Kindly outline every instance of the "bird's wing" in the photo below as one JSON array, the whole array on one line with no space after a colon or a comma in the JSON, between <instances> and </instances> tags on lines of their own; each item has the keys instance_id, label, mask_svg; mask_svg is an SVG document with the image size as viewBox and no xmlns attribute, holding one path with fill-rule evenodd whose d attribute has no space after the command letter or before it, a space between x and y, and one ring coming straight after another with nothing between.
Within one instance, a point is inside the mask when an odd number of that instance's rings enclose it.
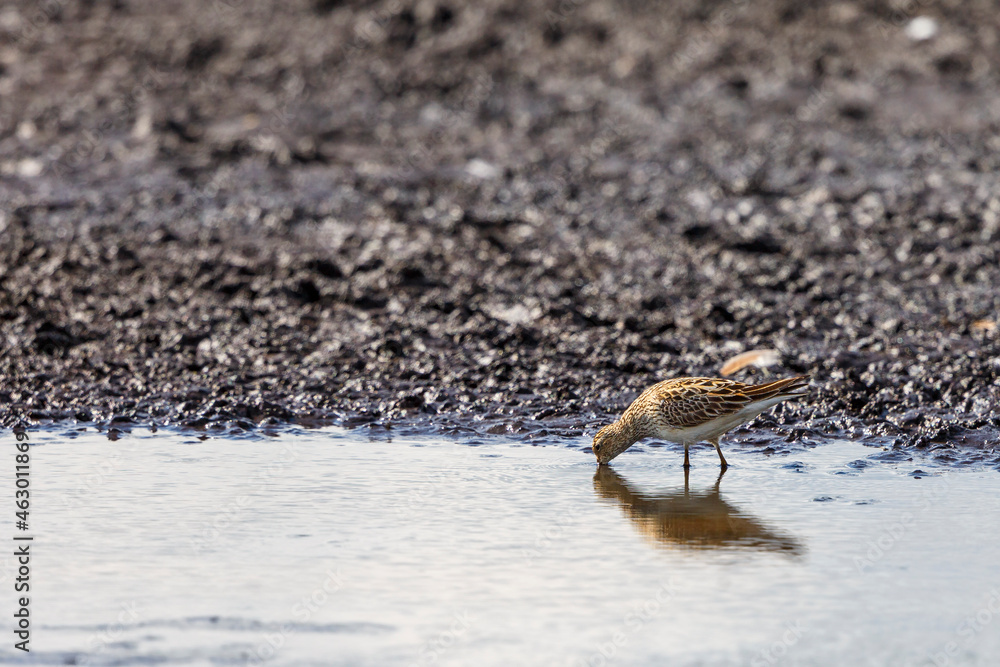
<instances>
[{"instance_id":1,"label":"bird's wing","mask_svg":"<svg viewBox=\"0 0 1000 667\"><path fill-rule=\"evenodd\" d=\"M751 386L739 382L714 378L685 378L680 380L668 380L653 386L647 391L647 399L653 401L660 414L669 426L676 428L695 427L723 416L736 413L754 400L744 392Z\"/></svg>"}]
</instances>

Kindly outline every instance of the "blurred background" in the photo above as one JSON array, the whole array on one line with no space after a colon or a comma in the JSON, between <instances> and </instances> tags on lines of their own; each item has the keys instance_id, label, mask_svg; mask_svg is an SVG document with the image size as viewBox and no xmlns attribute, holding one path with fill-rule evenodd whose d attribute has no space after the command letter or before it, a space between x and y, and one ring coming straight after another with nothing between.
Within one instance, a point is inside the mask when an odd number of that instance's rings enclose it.
<instances>
[{"instance_id":1,"label":"blurred background","mask_svg":"<svg viewBox=\"0 0 1000 667\"><path fill-rule=\"evenodd\" d=\"M715 374L728 357L754 347L780 351L771 374L811 373L815 400L783 407L765 421L792 439L802 427L946 449L997 434L1000 205L1000 105L998 28L995 2L840 2L438 1L158 2L46 0L3 4L0 14L0 420L6 426L69 418L120 427L150 422L239 431L290 421L577 437L626 405L635 390L671 375Z\"/></svg>"}]
</instances>

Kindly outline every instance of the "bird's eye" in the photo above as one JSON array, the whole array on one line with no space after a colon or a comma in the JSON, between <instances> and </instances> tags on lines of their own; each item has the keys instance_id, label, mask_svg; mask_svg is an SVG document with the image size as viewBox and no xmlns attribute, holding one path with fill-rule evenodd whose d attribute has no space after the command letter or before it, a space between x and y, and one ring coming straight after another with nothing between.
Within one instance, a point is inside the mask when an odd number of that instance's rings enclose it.
<instances>
[{"instance_id":1,"label":"bird's eye","mask_svg":"<svg viewBox=\"0 0 1000 667\"><path fill-rule=\"evenodd\" d=\"M601 449L601 445L599 444L595 444L594 446L593 444L593 449L595 452L600 450Z\"/></svg>"}]
</instances>

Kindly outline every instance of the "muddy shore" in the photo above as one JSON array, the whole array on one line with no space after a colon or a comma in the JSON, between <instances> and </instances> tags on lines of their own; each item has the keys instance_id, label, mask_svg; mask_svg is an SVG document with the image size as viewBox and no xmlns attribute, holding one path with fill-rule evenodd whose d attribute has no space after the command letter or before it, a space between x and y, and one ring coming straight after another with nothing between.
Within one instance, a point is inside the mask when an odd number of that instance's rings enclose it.
<instances>
[{"instance_id":1,"label":"muddy shore","mask_svg":"<svg viewBox=\"0 0 1000 667\"><path fill-rule=\"evenodd\" d=\"M621 410L647 384L675 375L716 375L726 359L748 348L775 348L782 356L770 375L811 374L814 388L809 400L787 403L735 434L746 441L844 435L901 447L939 448L941 458L996 457L1000 422L1000 35L991 1L886 13L881 3L685 2L665 6L636 2L294 2L275 9L269 2L54 3L35 14L0 9L0 424L9 428L71 419L118 429L152 423L235 433L288 423L513 434L529 438L582 435ZM913 18L927 14L938 28L929 40L906 32Z\"/></svg>"}]
</instances>

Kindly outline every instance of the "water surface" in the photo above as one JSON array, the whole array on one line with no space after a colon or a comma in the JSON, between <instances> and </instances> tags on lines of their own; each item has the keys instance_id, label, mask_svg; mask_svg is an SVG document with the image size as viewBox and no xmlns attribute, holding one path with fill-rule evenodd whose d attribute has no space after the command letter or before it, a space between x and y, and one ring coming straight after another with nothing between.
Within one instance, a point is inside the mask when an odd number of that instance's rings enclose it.
<instances>
[{"instance_id":1,"label":"water surface","mask_svg":"<svg viewBox=\"0 0 1000 667\"><path fill-rule=\"evenodd\" d=\"M1000 478L994 470L943 468L926 461L884 462L881 449L835 441L775 457L747 447L726 448L731 467L720 479L715 450L693 451L693 467L686 485L679 452L665 446L627 453L602 470L577 446L531 446L507 441L371 440L357 432L329 429L260 440L195 439L189 435L137 431L115 442L96 432L32 434L33 651L27 656L3 643L0 660L38 664L289 665L996 665L1000 651ZM5 610L12 608L12 559L3 561ZM12 490L12 455L2 483Z\"/></svg>"}]
</instances>

